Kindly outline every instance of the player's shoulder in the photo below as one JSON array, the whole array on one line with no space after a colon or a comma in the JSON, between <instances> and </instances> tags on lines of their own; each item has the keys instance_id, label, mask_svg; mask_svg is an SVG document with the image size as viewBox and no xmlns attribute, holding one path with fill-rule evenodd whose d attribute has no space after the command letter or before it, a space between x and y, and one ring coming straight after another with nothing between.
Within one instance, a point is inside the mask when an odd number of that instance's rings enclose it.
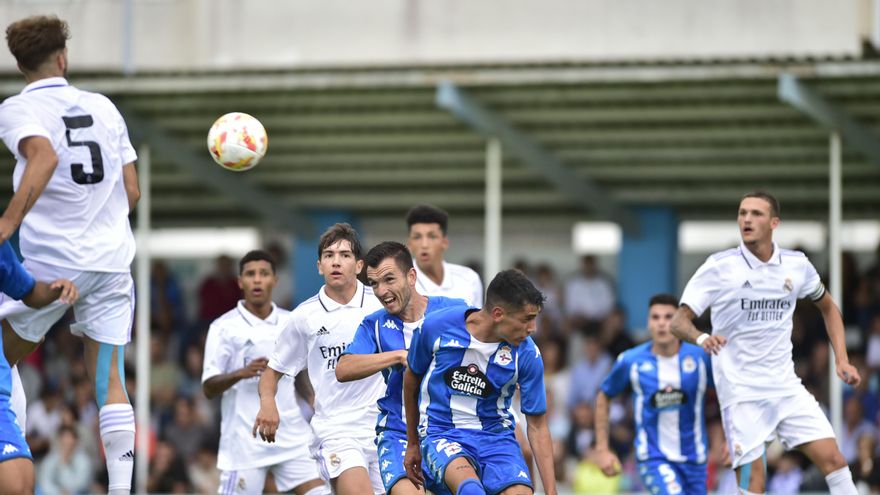
<instances>
[{"instance_id":1,"label":"player's shoulder","mask_svg":"<svg viewBox=\"0 0 880 495\"><path fill-rule=\"evenodd\" d=\"M617 358L617 362L627 363L651 356L651 349L652 343L649 339L649 341L637 345L620 353Z\"/></svg>"},{"instance_id":2,"label":"player's shoulder","mask_svg":"<svg viewBox=\"0 0 880 495\"><path fill-rule=\"evenodd\" d=\"M518 352L520 355L524 355L528 357L540 357L541 355L540 349L536 342L529 335L518 347Z\"/></svg>"},{"instance_id":3,"label":"player's shoulder","mask_svg":"<svg viewBox=\"0 0 880 495\"><path fill-rule=\"evenodd\" d=\"M428 296L428 305L426 313L431 313L452 307L461 306L466 306L467 303L462 299L443 296Z\"/></svg>"},{"instance_id":4,"label":"player's shoulder","mask_svg":"<svg viewBox=\"0 0 880 495\"><path fill-rule=\"evenodd\" d=\"M463 322L463 314L469 307L465 305L457 305L442 308L427 314L422 325L422 332L424 333L441 330L444 330Z\"/></svg>"},{"instance_id":5,"label":"player's shoulder","mask_svg":"<svg viewBox=\"0 0 880 495\"><path fill-rule=\"evenodd\" d=\"M736 247L727 249L710 254L706 261L710 260L717 263L728 259L741 254L739 245Z\"/></svg>"},{"instance_id":6,"label":"player's shoulder","mask_svg":"<svg viewBox=\"0 0 880 495\"><path fill-rule=\"evenodd\" d=\"M288 316L290 320L297 320L306 318L315 312L320 310L324 310L323 305L318 294L315 295L297 305L290 313Z\"/></svg>"},{"instance_id":7,"label":"player's shoulder","mask_svg":"<svg viewBox=\"0 0 880 495\"><path fill-rule=\"evenodd\" d=\"M384 307L366 315L363 320L363 324L370 325L378 321L385 317L388 314Z\"/></svg>"},{"instance_id":8,"label":"player's shoulder","mask_svg":"<svg viewBox=\"0 0 880 495\"><path fill-rule=\"evenodd\" d=\"M479 275L471 268L466 266L447 262L446 266L452 275L471 280L479 280Z\"/></svg>"},{"instance_id":9,"label":"player's shoulder","mask_svg":"<svg viewBox=\"0 0 880 495\"><path fill-rule=\"evenodd\" d=\"M214 320L209 327L221 331L234 326L241 318L237 307L228 311Z\"/></svg>"},{"instance_id":10,"label":"player's shoulder","mask_svg":"<svg viewBox=\"0 0 880 495\"><path fill-rule=\"evenodd\" d=\"M798 250L788 249L784 249L780 248L779 251L780 257L790 258L805 261L809 260L807 256L804 252Z\"/></svg>"},{"instance_id":11,"label":"player's shoulder","mask_svg":"<svg viewBox=\"0 0 880 495\"><path fill-rule=\"evenodd\" d=\"M681 347L679 353L682 356L690 356L703 357L707 355L703 348L700 346L686 342L682 342Z\"/></svg>"}]
</instances>

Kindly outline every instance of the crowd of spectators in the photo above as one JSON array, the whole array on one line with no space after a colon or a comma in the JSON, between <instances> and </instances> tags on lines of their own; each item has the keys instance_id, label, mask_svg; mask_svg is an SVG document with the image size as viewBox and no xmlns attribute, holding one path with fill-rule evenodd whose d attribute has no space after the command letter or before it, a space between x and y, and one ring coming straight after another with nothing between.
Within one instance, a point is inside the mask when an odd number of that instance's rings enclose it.
<instances>
[{"instance_id":1,"label":"crowd of spectators","mask_svg":"<svg viewBox=\"0 0 880 495\"><path fill-rule=\"evenodd\" d=\"M600 270L594 256L584 256L576 273L561 278L550 265L519 261L515 265L529 275L547 298L535 338L543 353L549 424L554 443L557 477L576 493L609 493L641 490L633 454L633 413L629 397L617 397L611 404L611 445L623 463L623 475L616 479L606 479L592 461L594 438L594 403L597 391L618 354L634 345L643 334L627 329L625 312L617 303L614 279ZM149 491L161 493L216 493L219 480L216 459L219 436L219 400L207 400L201 392L202 355L209 322L234 307L240 296L235 261L222 255L199 285L196 297L189 300L169 265L159 259L152 266L150 377L151 422ZM106 477L98 433L97 410L83 364L81 345L66 329L70 322L62 321L20 368L29 398L27 436L37 463L37 482L42 493L90 493L105 490ZM844 316L847 326L851 361L860 369L864 382L857 388L844 387L844 426L838 440L856 481L880 491L880 277L880 252L874 266L860 272L853 256L844 255ZM810 303L797 306L792 335L796 372L827 410L829 351L821 317ZM770 492L780 494L825 490L823 477L802 455L771 447L768 452ZM709 470L710 491L731 485L732 472L722 465L723 432L717 403L710 392L705 410L710 441ZM275 298L282 306L291 306L292 280L285 274ZM127 387L133 403L137 377L134 373L134 355L129 351L127 362ZM697 322L708 328L706 315Z\"/></svg>"}]
</instances>

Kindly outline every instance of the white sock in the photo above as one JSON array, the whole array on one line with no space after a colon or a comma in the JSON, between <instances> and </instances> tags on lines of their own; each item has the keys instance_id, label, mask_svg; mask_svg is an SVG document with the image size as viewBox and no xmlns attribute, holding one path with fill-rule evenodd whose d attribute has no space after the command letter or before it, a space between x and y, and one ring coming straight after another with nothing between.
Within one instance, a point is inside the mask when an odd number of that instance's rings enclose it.
<instances>
[{"instance_id":1,"label":"white sock","mask_svg":"<svg viewBox=\"0 0 880 495\"><path fill-rule=\"evenodd\" d=\"M831 495L858 495L858 491L853 482L851 472L848 466L845 466L828 474L825 478Z\"/></svg>"},{"instance_id":2,"label":"white sock","mask_svg":"<svg viewBox=\"0 0 880 495\"><path fill-rule=\"evenodd\" d=\"M26 424L27 420L26 409L26 398L22 382L16 365L11 368L12 387L11 391L10 406L15 416L22 434L26 434Z\"/></svg>"},{"instance_id":3,"label":"white sock","mask_svg":"<svg viewBox=\"0 0 880 495\"><path fill-rule=\"evenodd\" d=\"M134 460L135 424L133 407L129 404L109 404L100 409L99 416L101 435L106 457L108 474L108 489L109 495L130 495Z\"/></svg>"}]
</instances>

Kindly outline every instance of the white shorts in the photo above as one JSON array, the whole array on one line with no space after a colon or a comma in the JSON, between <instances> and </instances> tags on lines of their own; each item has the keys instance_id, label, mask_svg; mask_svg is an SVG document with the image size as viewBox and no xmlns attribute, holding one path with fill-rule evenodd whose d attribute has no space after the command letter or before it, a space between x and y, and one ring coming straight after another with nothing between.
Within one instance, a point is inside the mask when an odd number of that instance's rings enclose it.
<instances>
[{"instance_id":1,"label":"white shorts","mask_svg":"<svg viewBox=\"0 0 880 495\"><path fill-rule=\"evenodd\" d=\"M219 495L258 495L263 493L267 473L271 472L275 481L276 486L279 492L292 492L294 488L312 480L319 479L318 467L314 458L308 456L302 458L294 459L271 466L231 471L221 471L220 484L218 491Z\"/></svg>"},{"instance_id":2,"label":"white shorts","mask_svg":"<svg viewBox=\"0 0 880 495\"><path fill-rule=\"evenodd\" d=\"M78 336L84 335L99 342L114 345L124 345L130 342L134 311L134 285L130 272L100 272L78 271L25 260L24 266L37 280L48 282L63 278L73 281L79 292L79 299L73 306L76 323L71 325L71 332ZM31 342L39 342L49 330L64 314L70 306L57 301L41 309L33 309L3 294L0 294L0 319L6 318L16 333L22 338Z\"/></svg>"},{"instance_id":3,"label":"white shorts","mask_svg":"<svg viewBox=\"0 0 880 495\"><path fill-rule=\"evenodd\" d=\"M787 450L809 442L826 438L834 438L834 432L828 420L814 397L805 388L801 387L793 395L754 401L748 401L732 404L722 409L722 420L734 468L750 463L763 455L766 442L772 441L775 436Z\"/></svg>"},{"instance_id":4,"label":"white shorts","mask_svg":"<svg viewBox=\"0 0 880 495\"><path fill-rule=\"evenodd\" d=\"M384 494L385 491L381 476L377 449L374 438L331 438L321 442L315 455L319 465L323 479L329 481L338 477L347 469L358 467L362 467L366 469L370 478L374 494Z\"/></svg>"}]
</instances>

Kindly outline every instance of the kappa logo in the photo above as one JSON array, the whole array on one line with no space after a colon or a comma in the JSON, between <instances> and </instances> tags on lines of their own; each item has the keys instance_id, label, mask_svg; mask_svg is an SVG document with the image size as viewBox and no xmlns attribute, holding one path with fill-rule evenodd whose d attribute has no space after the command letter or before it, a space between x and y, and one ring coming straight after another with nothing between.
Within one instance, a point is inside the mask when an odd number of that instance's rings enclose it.
<instances>
[{"instance_id":1,"label":"kappa logo","mask_svg":"<svg viewBox=\"0 0 880 495\"><path fill-rule=\"evenodd\" d=\"M451 339L446 343L444 347L456 347L460 348L465 347L456 339Z\"/></svg>"},{"instance_id":2,"label":"kappa logo","mask_svg":"<svg viewBox=\"0 0 880 495\"><path fill-rule=\"evenodd\" d=\"M523 478L528 479L528 474L521 470L518 475L519 477Z\"/></svg>"},{"instance_id":3,"label":"kappa logo","mask_svg":"<svg viewBox=\"0 0 880 495\"><path fill-rule=\"evenodd\" d=\"M750 289L753 287L747 279L742 286L743 289Z\"/></svg>"},{"instance_id":4,"label":"kappa logo","mask_svg":"<svg viewBox=\"0 0 880 495\"><path fill-rule=\"evenodd\" d=\"M317 335L320 336L324 335L328 335L331 333L323 326L318 330Z\"/></svg>"},{"instance_id":5,"label":"kappa logo","mask_svg":"<svg viewBox=\"0 0 880 495\"><path fill-rule=\"evenodd\" d=\"M134 460L134 455L132 450L129 450L121 456L120 456L118 460L120 461L124 461L133 462Z\"/></svg>"},{"instance_id":6,"label":"kappa logo","mask_svg":"<svg viewBox=\"0 0 880 495\"><path fill-rule=\"evenodd\" d=\"M388 472L384 475L384 478L386 483L390 481L394 475L394 473Z\"/></svg>"},{"instance_id":7,"label":"kappa logo","mask_svg":"<svg viewBox=\"0 0 880 495\"><path fill-rule=\"evenodd\" d=\"M379 452L378 455L381 456L388 452L390 450L386 447L382 447Z\"/></svg>"},{"instance_id":8,"label":"kappa logo","mask_svg":"<svg viewBox=\"0 0 880 495\"><path fill-rule=\"evenodd\" d=\"M19 452L19 450L16 446L6 443L2 451L2 455L8 455L13 454Z\"/></svg>"},{"instance_id":9,"label":"kappa logo","mask_svg":"<svg viewBox=\"0 0 880 495\"><path fill-rule=\"evenodd\" d=\"M653 370L654 366L649 362L645 362L639 366L639 371L645 372L649 372Z\"/></svg>"},{"instance_id":10,"label":"kappa logo","mask_svg":"<svg viewBox=\"0 0 880 495\"><path fill-rule=\"evenodd\" d=\"M388 468L388 467L391 463L391 461L387 460L383 460L381 464L381 469L384 470Z\"/></svg>"},{"instance_id":11,"label":"kappa logo","mask_svg":"<svg viewBox=\"0 0 880 495\"><path fill-rule=\"evenodd\" d=\"M399 330L398 326L396 324L393 320L387 320L382 326L385 328L387 328L395 330Z\"/></svg>"}]
</instances>

